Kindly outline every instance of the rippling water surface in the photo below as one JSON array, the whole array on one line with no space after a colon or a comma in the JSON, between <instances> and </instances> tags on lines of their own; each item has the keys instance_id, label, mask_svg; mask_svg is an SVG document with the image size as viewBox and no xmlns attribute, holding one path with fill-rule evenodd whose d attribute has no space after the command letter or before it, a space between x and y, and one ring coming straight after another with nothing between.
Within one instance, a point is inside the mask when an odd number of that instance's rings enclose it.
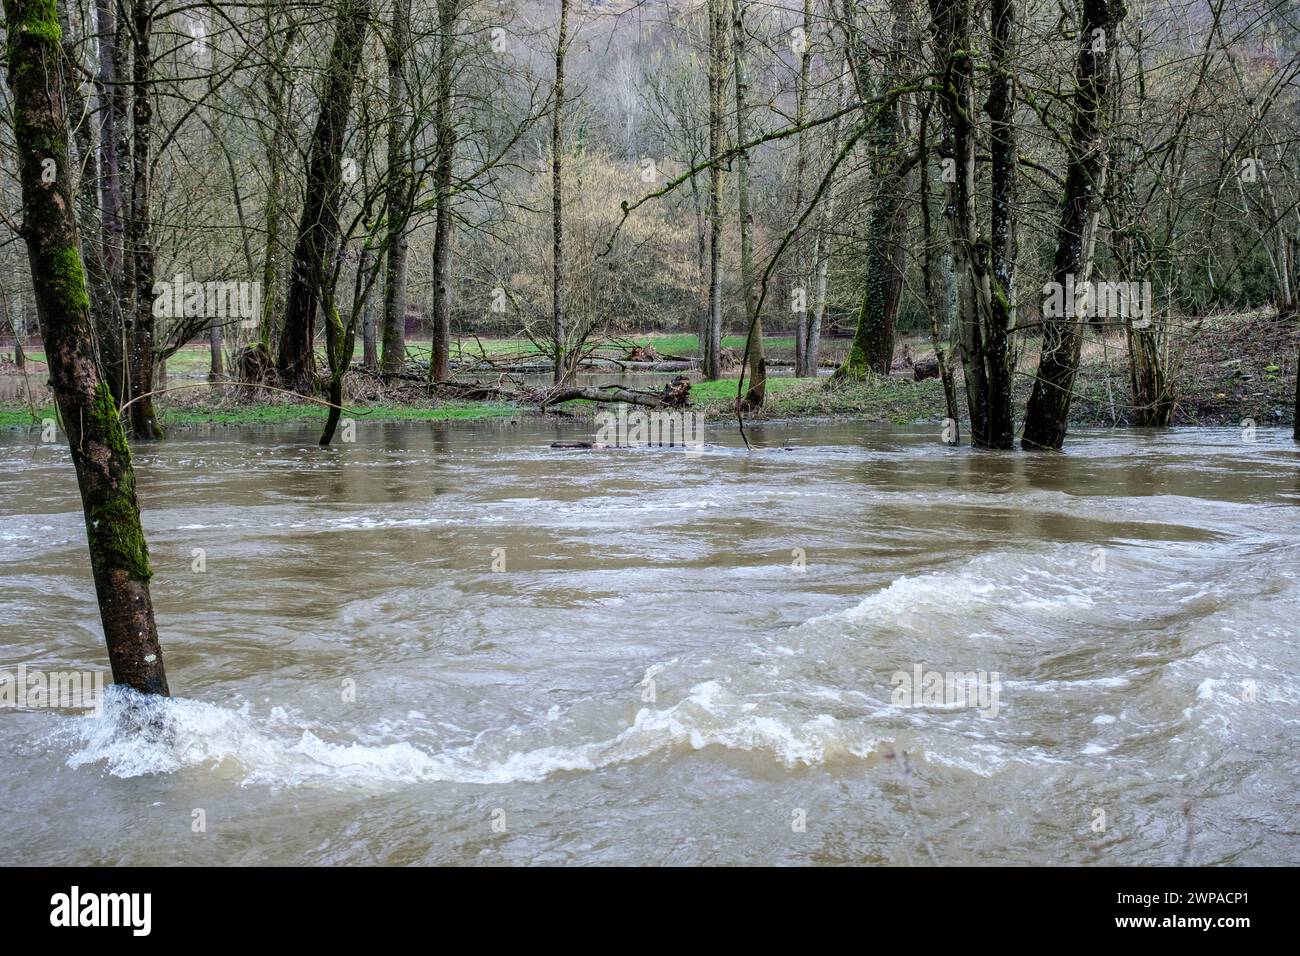
<instances>
[{"instance_id":1,"label":"rippling water surface","mask_svg":"<svg viewBox=\"0 0 1300 956\"><path fill-rule=\"evenodd\" d=\"M1264 431L1248 444L1237 430L1076 433L1065 455L994 454L941 446L934 428L887 430L867 424L773 425L751 430L756 450L746 454L735 430L715 429L705 450L557 451L549 441L582 437L590 426L495 423L382 424L359 421L356 443L318 450L314 428L183 432L135 455L155 568L154 596L174 700L143 716L112 697L101 720L48 711L0 710L0 863L263 863L1300 863L1300 676L1300 457L1288 434ZM0 665L106 668L76 492L65 450L14 433L0 438ZM996 710L897 699L895 674L981 672L998 693ZM126 733L131 717L152 730Z\"/></svg>"}]
</instances>

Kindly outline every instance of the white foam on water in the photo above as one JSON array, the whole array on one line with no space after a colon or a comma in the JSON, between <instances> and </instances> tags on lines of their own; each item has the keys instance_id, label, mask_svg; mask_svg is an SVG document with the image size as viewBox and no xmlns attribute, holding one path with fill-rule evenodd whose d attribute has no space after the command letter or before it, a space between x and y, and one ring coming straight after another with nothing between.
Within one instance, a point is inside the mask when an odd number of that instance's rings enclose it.
<instances>
[{"instance_id":1,"label":"white foam on water","mask_svg":"<svg viewBox=\"0 0 1300 956\"><path fill-rule=\"evenodd\" d=\"M286 721L282 710L270 720L255 719L247 707L236 709L185 698L143 698L126 689L109 688L102 718L78 718L56 731L53 737L71 746L69 767L102 766L109 774L125 778L202 769L234 777L240 784L388 787L421 782L495 784L539 781L561 772L589 771L642 759L677 747L698 750L710 747L762 753L787 768L818 765L839 757L866 757L879 742L825 714L802 720L760 711L756 704L739 699L714 680L693 686L683 700L665 709L641 708L629 725L607 739L511 750L507 742L518 734L484 732L470 745L432 753L405 741L386 744L334 743L321 738L311 727L296 726L297 739L272 727Z\"/></svg>"},{"instance_id":2,"label":"white foam on water","mask_svg":"<svg viewBox=\"0 0 1300 956\"><path fill-rule=\"evenodd\" d=\"M1095 607L1104 581L1088 581L1088 548L1079 547L1042 555L990 553L973 559L960 568L898 578L881 590L867 596L851 608L812 618L800 628L814 630L828 624L853 626L867 624L878 627L914 627L932 630L934 616L961 616L970 611L993 612L1005 609L1019 613L1051 613Z\"/></svg>"}]
</instances>

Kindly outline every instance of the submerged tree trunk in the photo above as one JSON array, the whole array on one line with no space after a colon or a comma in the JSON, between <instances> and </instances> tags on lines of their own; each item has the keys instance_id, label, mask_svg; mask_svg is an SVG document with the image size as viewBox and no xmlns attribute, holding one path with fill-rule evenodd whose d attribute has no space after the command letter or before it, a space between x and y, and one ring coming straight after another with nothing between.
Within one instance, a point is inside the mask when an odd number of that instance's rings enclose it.
<instances>
[{"instance_id":1,"label":"submerged tree trunk","mask_svg":"<svg viewBox=\"0 0 1300 956\"><path fill-rule=\"evenodd\" d=\"M995 0L990 95L985 107L992 121L992 240L982 239L977 216L976 133L974 122L974 59L970 52L971 0L931 0L935 61L941 73L937 98L943 117L940 154L948 187L946 208L957 289L957 336L964 376L972 446L1009 450L1015 441L1011 397L1010 327L1013 309L1012 294L1015 256L1016 166L1012 67L1017 29L1011 0Z\"/></svg>"},{"instance_id":2,"label":"submerged tree trunk","mask_svg":"<svg viewBox=\"0 0 1300 956\"><path fill-rule=\"evenodd\" d=\"M929 174L931 161L928 144L929 110L928 105L920 120L919 146L920 158L920 205L923 244L921 266L926 307L929 317L931 343L934 349L944 391L946 414L951 430L944 439L950 444L960 444L960 420L951 358L946 347L945 334L951 326L950 306L946 288L940 288L938 244L934 235L932 219Z\"/></svg>"},{"instance_id":3,"label":"submerged tree trunk","mask_svg":"<svg viewBox=\"0 0 1300 956\"><path fill-rule=\"evenodd\" d=\"M370 5L369 0L341 0L338 24L321 94L319 115L310 146L304 203L295 245L286 314L276 367L285 385L305 394L313 389L315 373L314 341L322 287L328 262L338 241L338 204L341 185L343 141L364 40Z\"/></svg>"},{"instance_id":4,"label":"submerged tree trunk","mask_svg":"<svg viewBox=\"0 0 1300 956\"><path fill-rule=\"evenodd\" d=\"M554 94L552 137L552 227L553 231L552 266L554 369L554 383L558 385L567 379L569 370L566 352L564 228L562 179L564 151L565 58L566 54L569 0L560 0L559 28L555 57Z\"/></svg>"},{"instance_id":5,"label":"submerged tree trunk","mask_svg":"<svg viewBox=\"0 0 1300 956\"><path fill-rule=\"evenodd\" d=\"M1070 278L1077 289L1090 280L1094 239L1107 172L1106 113L1119 24L1126 12L1121 0L1082 0L1082 25L1063 200L1052 275L1061 290ZM1063 301L1063 315L1045 321L1040 362L1027 408L1022 447L1029 449L1060 449L1066 435L1072 392L1080 357L1084 318L1074 314L1076 303Z\"/></svg>"},{"instance_id":6,"label":"submerged tree trunk","mask_svg":"<svg viewBox=\"0 0 1300 956\"><path fill-rule=\"evenodd\" d=\"M323 305L326 339L326 352L331 374L327 386L329 410L319 445L325 447L331 443L341 416L346 372L350 365L355 343L355 313L351 315L346 327L340 315L331 290L325 294Z\"/></svg>"},{"instance_id":7,"label":"submerged tree trunk","mask_svg":"<svg viewBox=\"0 0 1300 956\"><path fill-rule=\"evenodd\" d=\"M756 295L753 256L753 222L750 209L748 151L742 149L737 156L737 188L741 251L741 269L748 330L746 349L748 357L750 384L744 399L744 406L750 409L760 408L764 402L766 386L766 361L763 348L763 328ZM733 28L736 117L736 140L739 145L749 140L745 41L746 35L744 0L733 0L734 19Z\"/></svg>"},{"instance_id":8,"label":"submerged tree trunk","mask_svg":"<svg viewBox=\"0 0 1300 956\"><path fill-rule=\"evenodd\" d=\"M976 139L973 124L973 64L970 55L970 0L931 0L935 61L940 73L938 100L943 117L940 151L948 186L945 206L957 292L957 338L962 361L973 445L986 445L990 433L989 410L990 385L985 360L985 342L982 317L991 314L991 284L978 236L976 217Z\"/></svg>"},{"instance_id":9,"label":"submerged tree trunk","mask_svg":"<svg viewBox=\"0 0 1300 956\"><path fill-rule=\"evenodd\" d=\"M389 102L388 137L386 267L384 282L384 311L382 367L385 372L399 372L406 364L405 322L408 244L407 223L410 200L410 160L404 111L408 108L404 69L406 50L409 43L410 0L394 0L392 28L388 51Z\"/></svg>"},{"instance_id":10,"label":"submerged tree trunk","mask_svg":"<svg viewBox=\"0 0 1300 956\"><path fill-rule=\"evenodd\" d=\"M985 447L1010 450L1014 445L1015 429L1012 401L1012 359L1009 334L1015 319L1015 271L1018 248L1016 229L1018 212L1015 68L1019 28L1014 0L992 0L990 14L992 26L990 92L984 108L990 119L991 189L990 307L982 356L988 385L985 419L987 432L976 441Z\"/></svg>"},{"instance_id":11,"label":"submerged tree trunk","mask_svg":"<svg viewBox=\"0 0 1300 956\"><path fill-rule=\"evenodd\" d=\"M54 4L37 0L5 0L8 65L16 125L24 134L16 141L24 212L23 230L51 384L66 433L82 499L94 579L114 681L144 693L167 695L168 691L149 590L149 554L141 526L130 454L110 389L99 377L94 360L88 297L74 212L59 44L60 33ZM56 175L53 183L42 182L46 162L53 160Z\"/></svg>"}]
</instances>

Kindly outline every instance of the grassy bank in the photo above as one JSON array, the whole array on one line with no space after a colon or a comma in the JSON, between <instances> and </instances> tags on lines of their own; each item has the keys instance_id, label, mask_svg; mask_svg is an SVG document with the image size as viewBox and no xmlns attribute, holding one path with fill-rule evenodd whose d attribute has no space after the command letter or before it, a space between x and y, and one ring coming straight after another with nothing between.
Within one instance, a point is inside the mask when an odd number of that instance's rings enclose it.
<instances>
[{"instance_id":1,"label":"grassy bank","mask_svg":"<svg viewBox=\"0 0 1300 956\"><path fill-rule=\"evenodd\" d=\"M1249 418L1259 426L1292 424L1296 370L1295 331L1288 322L1258 314L1204 320L1173 351L1176 360L1177 406L1172 420L1175 425L1237 425ZM832 417L901 424L942 420L946 414L942 387L936 378L916 383L904 373L847 384L769 377L766 406L746 419L763 420ZM179 428L201 424L240 425L322 421L327 413L325 406L277 396L268 401L245 401L199 388L176 391L162 397L158 405L166 427ZM1071 417L1073 424L1113 426L1131 424L1127 358L1123 335L1090 338L1084 348ZM370 400L353 399L344 416L375 421L445 421L539 414L534 406L499 402L439 401L409 390L401 401L362 389ZM691 394L694 407L716 421L733 419L737 385L734 374L719 381L693 383ZM20 401L0 401L0 427L26 428L54 415L52 406L39 400L35 415ZM620 341L653 346L663 355L696 355L694 334L635 337ZM1030 391L1037 355L1029 348L1020 359L1014 395L1019 420ZM483 340L483 351L499 355L532 348L524 339ZM597 409L591 402L570 402L560 408L566 416L586 417ZM794 347L790 338L774 337L764 341L769 355L779 356ZM907 350L921 359L930 351L924 342L914 339L899 342L900 354ZM743 338L727 337L726 347L743 350ZM43 379L43 369L29 373L32 380ZM959 406L966 412L958 376ZM191 350L206 363L206 350ZM412 353L419 353L420 343L412 343Z\"/></svg>"},{"instance_id":2,"label":"grassy bank","mask_svg":"<svg viewBox=\"0 0 1300 956\"><path fill-rule=\"evenodd\" d=\"M942 387L938 380L915 382L902 378L873 376L859 383L831 383L825 378L816 380L784 378L768 378L765 404L760 411L745 415L747 420L771 420L814 417L839 417L902 424L923 420L941 420L946 413ZM691 394L696 406L711 418L726 419L735 417L734 409L738 382L732 378L713 382L703 382L693 385Z\"/></svg>"},{"instance_id":3,"label":"grassy bank","mask_svg":"<svg viewBox=\"0 0 1300 956\"><path fill-rule=\"evenodd\" d=\"M917 383L895 378L872 378L867 381L828 388L826 380L803 380L777 378L769 379L766 404L760 412L746 415L747 421L811 417L841 417L902 424L922 420L939 420L944 414L943 390L936 380ZM176 429L203 424L233 426L324 421L328 408L308 402L196 402L166 407L161 413L165 428ZM444 402L426 405L371 403L350 404L343 416L370 421L425 421L472 420L510 416L541 416L535 406L491 402ZM737 381L734 377L711 382L699 382L692 386L693 407L712 420L733 420ZM35 420L27 407L0 407L0 428L38 427L42 419L55 417L52 405L37 409ZM593 416L599 406L589 401L574 401L559 407L566 416L581 418Z\"/></svg>"},{"instance_id":4,"label":"grassy bank","mask_svg":"<svg viewBox=\"0 0 1300 956\"><path fill-rule=\"evenodd\" d=\"M801 380L774 377L768 381L767 402L760 412L745 416L749 421L809 417L848 417L896 423L943 418L943 392L937 381L915 383L895 378L874 378L865 382L828 388L826 380ZM165 428L183 428L200 424L234 426L324 421L328 408L309 402L215 402L200 400L165 407L161 412ZM534 406L491 402L450 401L424 405L359 402L348 406L345 416L372 421L422 421L473 420L506 416L541 415ZM692 385L693 407L715 421L734 418L737 379L733 377ZM55 417L52 405L37 408L35 420L27 407L0 407L0 428L38 427L42 419ZM559 406L566 416L591 417L599 406L592 402L578 401Z\"/></svg>"},{"instance_id":5,"label":"grassy bank","mask_svg":"<svg viewBox=\"0 0 1300 956\"><path fill-rule=\"evenodd\" d=\"M313 403L295 402L278 404L250 403L210 405L202 404L167 409L161 413L165 428L183 428L202 424L231 426L279 424L324 421L328 411L327 407ZM448 402L426 407L384 404L359 404L348 408L344 416L374 421L426 421L471 420L517 415L529 410L507 404L483 402ZM38 407L35 419L28 407L0 407L0 428L38 428L43 419L56 417L53 406Z\"/></svg>"}]
</instances>

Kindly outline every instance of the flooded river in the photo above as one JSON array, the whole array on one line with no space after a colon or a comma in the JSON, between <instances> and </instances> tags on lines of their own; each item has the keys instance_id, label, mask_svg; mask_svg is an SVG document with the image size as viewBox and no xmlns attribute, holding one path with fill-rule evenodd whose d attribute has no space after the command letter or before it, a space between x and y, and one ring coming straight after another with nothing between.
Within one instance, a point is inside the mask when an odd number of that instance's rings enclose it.
<instances>
[{"instance_id":1,"label":"flooded river","mask_svg":"<svg viewBox=\"0 0 1300 956\"><path fill-rule=\"evenodd\" d=\"M591 425L521 423L387 424L359 421L355 443L318 450L316 427L181 432L135 455L155 571L154 596L174 701L160 702L148 737L123 732L124 703L111 694L102 719L36 709L0 711L0 863L157 864L799 864L1300 863L1300 581L1300 455L1286 432L1262 430L1251 443L1237 430L1072 433L1066 455L995 454L942 446L936 428L807 423L753 428L750 454L734 429L715 427L704 450L559 451L551 440L590 437ZM0 666L107 669L67 450L13 432L0 437ZM932 674L972 675L970 699L922 693Z\"/></svg>"}]
</instances>

